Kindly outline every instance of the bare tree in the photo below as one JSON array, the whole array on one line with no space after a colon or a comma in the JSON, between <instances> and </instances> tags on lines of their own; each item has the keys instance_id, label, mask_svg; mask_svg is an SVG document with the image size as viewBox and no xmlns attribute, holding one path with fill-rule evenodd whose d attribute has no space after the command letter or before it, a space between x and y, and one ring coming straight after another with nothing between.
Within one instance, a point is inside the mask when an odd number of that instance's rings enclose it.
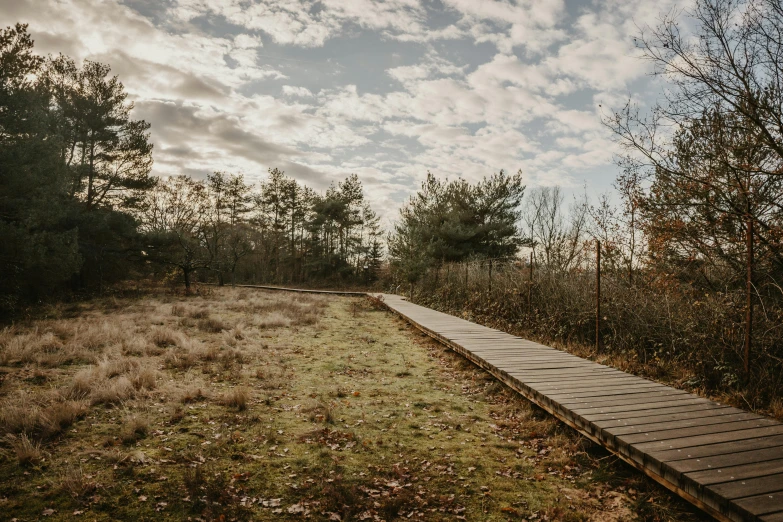
<instances>
[{"instance_id":1,"label":"bare tree","mask_svg":"<svg viewBox=\"0 0 783 522\"><path fill-rule=\"evenodd\" d=\"M182 271L185 286L189 291L191 284L191 276L196 270L209 267L210 258L209 253L202 239L209 202L204 184L193 180L186 176L176 176L162 180L155 189L148 192L141 206L140 214L141 228L147 235L149 242L148 256L154 261L174 267Z\"/></svg>"},{"instance_id":2,"label":"bare tree","mask_svg":"<svg viewBox=\"0 0 783 522\"><path fill-rule=\"evenodd\" d=\"M565 197L560 187L541 187L530 191L522 216L525 228L529 232L535 248L541 250L543 255L542 262L553 270L566 271L577 266L584 248L583 242L588 225L588 211L589 207L586 196L574 200L567 213L564 208Z\"/></svg>"}]
</instances>

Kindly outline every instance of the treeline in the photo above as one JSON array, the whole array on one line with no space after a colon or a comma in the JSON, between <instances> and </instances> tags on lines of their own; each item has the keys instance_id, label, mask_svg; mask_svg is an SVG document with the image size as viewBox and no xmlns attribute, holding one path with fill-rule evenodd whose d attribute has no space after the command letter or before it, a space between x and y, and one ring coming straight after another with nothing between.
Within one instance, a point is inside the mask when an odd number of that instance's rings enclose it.
<instances>
[{"instance_id":1,"label":"treeline","mask_svg":"<svg viewBox=\"0 0 783 522\"><path fill-rule=\"evenodd\" d=\"M595 346L595 243L600 240L602 257L600 357L615 358L617 363L653 377L677 381L712 392L734 394L737 403L783 412L783 206L783 43L777 36L783 24L783 10L777 0L742 2L699 0L687 15L696 35L681 35L676 16L666 17L659 26L637 38L638 46L668 84L665 101L647 114L630 103L603 121L627 152L616 160L620 171L614 191L592 202L577 196L569 206L559 188L529 190L519 208L519 245L528 245L523 258L510 256L506 262L485 253L471 260L427 254L427 263L419 263L416 278L403 269L395 274L399 285L415 280L414 299L538 339L582 348ZM406 223L408 213L419 213L418 198L429 199L427 185L402 212L400 222ZM429 239L407 246L409 252L431 252ZM412 267L416 258L408 255L408 261L396 260L393 266Z\"/></svg>"},{"instance_id":2,"label":"treeline","mask_svg":"<svg viewBox=\"0 0 783 522\"><path fill-rule=\"evenodd\" d=\"M258 283L335 284L369 283L376 280L383 256L379 220L365 199L361 184L356 175L352 175L320 195L276 169L270 169L267 179L255 188L245 183L242 176L217 172L200 181L183 176L162 179L141 202L139 214L140 227L148 241L144 254L147 259L176 269L189 289L194 274L199 274L200 279L220 284L240 282Z\"/></svg>"},{"instance_id":3,"label":"treeline","mask_svg":"<svg viewBox=\"0 0 783 522\"><path fill-rule=\"evenodd\" d=\"M123 85L107 65L87 60L80 66L64 55L44 58L33 54L33 42L24 24L0 30L0 286L0 312L13 312L21 304L60 294L97 291L108 284L154 276L181 277L188 288L194 275L217 282L235 281L349 284L356 281L365 284L376 277L383 254L378 218L366 202L361 185L355 174L320 194L273 169L259 187L250 187L241 176L218 172L201 181L182 176L160 179L151 175L153 156L149 123L132 118L133 104L129 102Z\"/></svg>"}]
</instances>

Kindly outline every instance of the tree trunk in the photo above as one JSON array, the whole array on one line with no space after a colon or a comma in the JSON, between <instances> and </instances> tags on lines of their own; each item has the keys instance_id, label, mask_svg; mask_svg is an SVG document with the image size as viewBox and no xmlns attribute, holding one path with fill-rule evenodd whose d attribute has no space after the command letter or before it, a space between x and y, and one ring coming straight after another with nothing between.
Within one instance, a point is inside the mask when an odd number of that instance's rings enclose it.
<instances>
[{"instance_id":1,"label":"tree trunk","mask_svg":"<svg viewBox=\"0 0 783 522\"><path fill-rule=\"evenodd\" d=\"M94 196L94 191L93 187L94 179L94 159L95 155L94 150L95 148L94 139L91 143L88 178L87 197L87 208L90 209L91 208Z\"/></svg>"},{"instance_id":2,"label":"tree trunk","mask_svg":"<svg viewBox=\"0 0 783 522\"><path fill-rule=\"evenodd\" d=\"M190 276L191 270L187 268L183 268L182 267L184 280L186 291L190 292L191 285Z\"/></svg>"}]
</instances>

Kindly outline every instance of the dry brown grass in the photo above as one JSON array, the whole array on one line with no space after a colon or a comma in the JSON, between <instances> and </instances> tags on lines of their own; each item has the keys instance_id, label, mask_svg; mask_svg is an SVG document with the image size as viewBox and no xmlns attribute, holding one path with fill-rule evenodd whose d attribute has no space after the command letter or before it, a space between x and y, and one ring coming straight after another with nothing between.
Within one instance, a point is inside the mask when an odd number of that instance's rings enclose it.
<instances>
[{"instance_id":1,"label":"dry brown grass","mask_svg":"<svg viewBox=\"0 0 783 522\"><path fill-rule=\"evenodd\" d=\"M137 391L141 391L145 390L149 391L153 390L157 387L158 377L158 371L152 367L146 366L140 366L131 373L130 376L131 381L134 387Z\"/></svg>"},{"instance_id":2,"label":"dry brown grass","mask_svg":"<svg viewBox=\"0 0 783 522\"><path fill-rule=\"evenodd\" d=\"M213 333L220 333L225 330L229 330L231 328L226 322L219 318L213 317L207 317L199 320L198 324L198 328L204 332Z\"/></svg>"},{"instance_id":3,"label":"dry brown grass","mask_svg":"<svg viewBox=\"0 0 783 522\"><path fill-rule=\"evenodd\" d=\"M38 441L32 440L25 432L20 435L14 435L10 434L6 436L6 441L15 455L17 461L20 466L25 466L37 464L42 460L43 456L41 445Z\"/></svg>"},{"instance_id":4,"label":"dry brown grass","mask_svg":"<svg viewBox=\"0 0 783 522\"><path fill-rule=\"evenodd\" d=\"M236 387L223 395L220 400L221 404L230 408L234 408L238 411L244 411L248 408L248 404L251 398L251 390L243 386Z\"/></svg>"},{"instance_id":5,"label":"dry brown grass","mask_svg":"<svg viewBox=\"0 0 783 522\"><path fill-rule=\"evenodd\" d=\"M81 466L77 466L69 465L61 474L59 480L59 489L74 499L82 499L97 489L98 485L93 476L86 473Z\"/></svg>"},{"instance_id":6,"label":"dry brown grass","mask_svg":"<svg viewBox=\"0 0 783 522\"><path fill-rule=\"evenodd\" d=\"M289 326L293 323L291 319L280 312L275 311L262 316L260 316L254 320L254 325L261 329L281 328Z\"/></svg>"},{"instance_id":7,"label":"dry brown grass","mask_svg":"<svg viewBox=\"0 0 783 522\"><path fill-rule=\"evenodd\" d=\"M132 398L135 393L135 388L129 378L123 375L114 379L104 381L99 383L92 388L89 396L93 405L118 405Z\"/></svg>"},{"instance_id":8,"label":"dry brown grass","mask_svg":"<svg viewBox=\"0 0 783 522\"><path fill-rule=\"evenodd\" d=\"M88 411L88 404L84 401L79 401L65 400L60 402L54 402L45 409L43 413L48 422L50 431L49 435L62 432L68 428L75 422L86 415Z\"/></svg>"},{"instance_id":9,"label":"dry brown grass","mask_svg":"<svg viewBox=\"0 0 783 522\"><path fill-rule=\"evenodd\" d=\"M334 424L335 420L334 413L334 405L319 401L318 401L303 410L304 412L308 414L308 419L312 422L318 422L330 424Z\"/></svg>"},{"instance_id":10,"label":"dry brown grass","mask_svg":"<svg viewBox=\"0 0 783 522\"><path fill-rule=\"evenodd\" d=\"M120 440L126 444L130 444L146 437L149 431L149 422L146 418L139 414L133 414L126 417L120 431Z\"/></svg>"},{"instance_id":11,"label":"dry brown grass","mask_svg":"<svg viewBox=\"0 0 783 522\"><path fill-rule=\"evenodd\" d=\"M173 369L186 370L196 365L198 361L197 355L193 351L182 348L175 349L172 349L166 352L164 359L165 368Z\"/></svg>"},{"instance_id":12,"label":"dry brown grass","mask_svg":"<svg viewBox=\"0 0 783 522\"><path fill-rule=\"evenodd\" d=\"M164 348L174 346L180 346L184 341L180 333L169 327L161 327L159 326L152 329L149 334L149 341L159 348Z\"/></svg>"},{"instance_id":13,"label":"dry brown grass","mask_svg":"<svg viewBox=\"0 0 783 522\"><path fill-rule=\"evenodd\" d=\"M179 399L180 403L187 404L202 401L207 399L207 396L203 388L194 386L186 389L180 394Z\"/></svg>"},{"instance_id":14,"label":"dry brown grass","mask_svg":"<svg viewBox=\"0 0 783 522\"><path fill-rule=\"evenodd\" d=\"M775 398L771 403L770 408L770 412L771 416L772 416L778 420L783 421L783 399L779 398Z\"/></svg>"}]
</instances>

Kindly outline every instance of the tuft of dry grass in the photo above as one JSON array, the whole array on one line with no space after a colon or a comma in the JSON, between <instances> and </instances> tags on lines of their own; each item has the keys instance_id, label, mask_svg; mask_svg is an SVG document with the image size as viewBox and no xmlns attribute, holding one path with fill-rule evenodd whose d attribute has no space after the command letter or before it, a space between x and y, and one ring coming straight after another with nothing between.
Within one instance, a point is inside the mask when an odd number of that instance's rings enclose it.
<instances>
[{"instance_id":1,"label":"tuft of dry grass","mask_svg":"<svg viewBox=\"0 0 783 522\"><path fill-rule=\"evenodd\" d=\"M198 328L202 331L209 333L220 333L225 330L230 330L231 328L227 323L222 320L218 318L212 317L209 317L199 320L198 324Z\"/></svg>"},{"instance_id":2,"label":"tuft of dry grass","mask_svg":"<svg viewBox=\"0 0 783 522\"><path fill-rule=\"evenodd\" d=\"M191 387L184 390L179 397L179 401L184 404L187 404L200 401L206 400L207 396L202 387Z\"/></svg>"},{"instance_id":3,"label":"tuft of dry grass","mask_svg":"<svg viewBox=\"0 0 783 522\"><path fill-rule=\"evenodd\" d=\"M188 313L188 316L193 319L205 319L209 317L209 312L207 309L201 308L203 309L193 310Z\"/></svg>"},{"instance_id":4,"label":"tuft of dry grass","mask_svg":"<svg viewBox=\"0 0 783 522\"><path fill-rule=\"evenodd\" d=\"M0 404L0 434L15 435L24 434L39 440L48 440L58 435L87 413L87 404L81 401L62 400L57 391L52 397L56 400L46 405L47 397L34 397L28 393L22 393L8 398Z\"/></svg>"},{"instance_id":5,"label":"tuft of dry grass","mask_svg":"<svg viewBox=\"0 0 783 522\"><path fill-rule=\"evenodd\" d=\"M103 381L93 388L90 394L91 403L94 405L108 405L106 406L118 405L133 397L135 393L135 389L130 379L124 375L114 379Z\"/></svg>"},{"instance_id":6,"label":"tuft of dry grass","mask_svg":"<svg viewBox=\"0 0 783 522\"><path fill-rule=\"evenodd\" d=\"M76 467L69 465L61 474L59 480L59 489L64 492L76 500L81 499L96 491L99 486L92 475L87 474L81 466Z\"/></svg>"},{"instance_id":7,"label":"tuft of dry grass","mask_svg":"<svg viewBox=\"0 0 783 522\"><path fill-rule=\"evenodd\" d=\"M145 418L138 414L134 414L127 417L124 422L120 431L120 438L123 443L127 444L131 444L147 436L149 429L149 421Z\"/></svg>"},{"instance_id":8,"label":"tuft of dry grass","mask_svg":"<svg viewBox=\"0 0 783 522\"><path fill-rule=\"evenodd\" d=\"M334 413L334 409L333 405L318 401L303 410L304 412L309 414L308 419L312 422L320 422L330 424L334 424L335 420Z\"/></svg>"},{"instance_id":9,"label":"tuft of dry grass","mask_svg":"<svg viewBox=\"0 0 783 522\"><path fill-rule=\"evenodd\" d=\"M164 348L181 345L183 341L182 336L170 328L157 326L157 327L153 328L149 334L149 341L159 348Z\"/></svg>"},{"instance_id":10,"label":"tuft of dry grass","mask_svg":"<svg viewBox=\"0 0 783 522\"><path fill-rule=\"evenodd\" d=\"M67 400L53 403L44 410L43 414L49 425L49 431L48 436L61 432L68 428L75 422L86 415L88 410L88 404L84 401L78 401Z\"/></svg>"},{"instance_id":11,"label":"tuft of dry grass","mask_svg":"<svg viewBox=\"0 0 783 522\"><path fill-rule=\"evenodd\" d=\"M158 371L151 367L147 366L143 366L138 368L129 375L134 388L138 391L146 390L149 391L153 390L157 387Z\"/></svg>"},{"instance_id":12,"label":"tuft of dry grass","mask_svg":"<svg viewBox=\"0 0 783 522\"><path fill-rule=\"evenodd\" d=\"M164 364L166 368L173 369L186 370L196 365L198 360L195 353L186 349L180 348L173 350L169 350L164 357Z\"/></svg>"},{"instance_id":13,"label":"tuft of dry grass","mask_svg":"<svg viewBox=\"0 0 783 522\"><path fill-rule=\"evenodd\" d=\"M24 432L20 435L14 435L10 434L6 436L6 441L15 455L17 461L20 466L25 466L37 464L42 460L43 454L40 443L30 439Z\"/></svg>"},{"instance_id":14,"label":"tuft of dry grass","mask_svg":"<svg viewBox=\"0 0 783 522\"><path fill-rule=\"evenodd\" d=\"M260 329L269 329L286 327L292 325L292 320L280 312L275 311L263 316L258 317L254 322L254 325Z\"/></svg>"},{"instance_id":15,"label":"tuft of dry grass","mask_svg":"<svg viewBox=\"0 0 783 522\"><path fill-rule=\"evenodd\" d=\"M158 350L151 350L152 346L158 347L150 344L149 340L143 338L139 336L133 336L123 340L121 344L121 354L127 357L139 357L152 354Z\"/></svg>"},{"instance_id":16,"label":"tuft of dry grass","mask_svg":"<svg viewBox=\"0 0 783 522\"><path fill-rule=\"evenodd\" d=\"M771 401L770 408L770 414L778 420L783 421L783 399L779 398L776 398Z\"/></svg>"},{"instance_id":17,"label":"tuft of dry grass","mask_svg":"<svg viewBox=\"0 0 783 522\"><path fill-rule=\"evenodd\" d=\"M251 396L251 392L249 388L243 386L239 386L232 389L221 397L220 403L225 406L238 409L236 411L244 411L247 409Z\"/></svg>"},{"instance_id":18,"label":"tuft of dry grass","mask_svg":"<svg viewBox=\"0 0 783 522\"><path fill-rule=\"evenodd\" d=\"M204 349L199 351L198 358L206 362L212 362L217 361L220 355L220 348L214 345L210 345Z\"/></svg>"}]
</instances>

